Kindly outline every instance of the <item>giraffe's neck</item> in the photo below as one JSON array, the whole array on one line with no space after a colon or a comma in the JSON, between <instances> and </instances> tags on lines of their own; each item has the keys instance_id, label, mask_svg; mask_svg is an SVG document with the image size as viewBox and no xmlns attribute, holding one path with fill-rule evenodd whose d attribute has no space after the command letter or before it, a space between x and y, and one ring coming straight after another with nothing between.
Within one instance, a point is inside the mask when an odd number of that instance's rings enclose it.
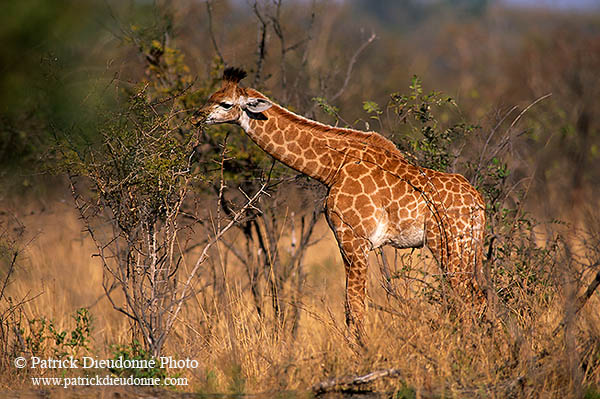
<instances>
[{"instance_id":1,"label":"giraffe's neck","mask_svg":"<svg viewBox=\"0 0 600 399\"><path fill-rule=\"evenodd\" d=\"M240 119L240 125L254 142L266 152L282 163L327 185L331 183L339 169L343 164L343 157L339 143L335 143L335 138L325 131L326 126L299 116L275 104L270 109L262 113L260 118L253 118L244 113Z\"/></svg>"},{"instance_id":2,"label":"giraffe's neck","mask_svg":"<svg viewBox=\"0 0 600 399\"><path fill-rule=\"evenodd\" d=\"M401 156L393 143L374 132L364 132L351 129L338 128L322 124L297 115L274 103L273 106L255 118L243 113L239 121L240 125L257 145L280 162L329 186L333 183L338 172L346 162L356 161L368 147L372 151L380 150L384 154L394 153Z\"/></svg>"}]
</instances>

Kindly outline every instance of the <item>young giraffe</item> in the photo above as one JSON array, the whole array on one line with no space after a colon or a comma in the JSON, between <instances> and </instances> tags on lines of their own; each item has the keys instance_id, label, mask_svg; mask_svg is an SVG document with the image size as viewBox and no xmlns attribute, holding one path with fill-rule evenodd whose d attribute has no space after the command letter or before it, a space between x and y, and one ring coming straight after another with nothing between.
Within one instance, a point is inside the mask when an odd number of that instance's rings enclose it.
<instances>
[{"instance_id":1,"label":"young giraffe","mask_svg":"<svg viewBox=\"0 0 600 399\"><path fill-rule=\"evenodd\" d=\"M221 89L212 94L207 103L199 112L200 118L195 122L205 124L232 123L241 126L256 144L280 162L325 184L329 189L326 204L326 218L337 240L346 270L346 323L356 334L361 335L365 306L368 252L387 244L400 248L428 247L455 288L460 288L459 293L471 297L475 288L474 273L481 265L485 218L483 198L462 175L443 173L419 167L407 162L393 143L377 133L328 126L297 115L272 102L256 90L239 86L246 73L238 68L226 68Z\"/></svg>"}]
</instances>

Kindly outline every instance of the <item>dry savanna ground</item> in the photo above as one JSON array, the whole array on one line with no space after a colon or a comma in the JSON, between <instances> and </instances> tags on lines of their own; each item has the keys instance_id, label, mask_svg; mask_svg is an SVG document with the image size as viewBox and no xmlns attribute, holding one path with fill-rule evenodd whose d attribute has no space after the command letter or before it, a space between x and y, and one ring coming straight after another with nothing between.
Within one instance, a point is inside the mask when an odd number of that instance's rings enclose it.
<instances>
[{"instance_id":1,"label":"dry savanna ground","mask_svg":"<svg viewBox=\"0 0 600 399\"><path fill-rule=\"evenodd\" d=\"M198 360L198 368L170 369L169 374L187 377L190 384L176 389L186 392L242 394L280 392L303 396L314 384L332 379L363 375L380 370L393 370L393 377L374 380L367 390L393 394L400 397L561 397L595 395L600 377L600 320L597 294L593 296L577 316L568 317L574 299L590 278L588 274L572 281L572 270L555 271L546 284L522 284L505 300L498 302L498 297L485 309L465 302L448 292L439 295L427 287L434 285L436 268L428 263L426 250L387 252L387 261L393 277L386 286L381 269L381 263L373 253L371 260L367 335L365 348L357 348L349 339L343 322L344 274L336 243L322 219L314 235L316 243L310 248L304 260L306 279L300 294L291 286L278 294L284 316L283 327L277 324L267 305L259 318L249 289L246 272L223 245L214 251L205 268L215 268L216 283L200 274L201 288L188 302L165 346L164 353L175 358ZM102 269L89 238L82 229L69 197L7 205L6 217L17 217L25 232L22 242L27 243L6 291L12 299L27 298L19 313L22 337L31 337L33 332L27 321L38 318L52 320L57 331L74 330L74 314L78 308L87 308L92 318L89 348L78 350L77 355L109 359L115 355L114 344L129 345L134 334L128 319L111 307L102 290ZM2 389L21 389L34 395L39 393L32 385L31 376L79 375L74 371L16 370L11 364L1 377ZM283 253L290 250L290 230L282 230L279 243ZM46 339L39 351L49 357L55 356L52 340ZM299 321L295 327L288 326L285 321L300 309ZM232 231L230 239L238 245L244 245ZM71 391L85 396L88 391L79 388ZM65 395L65 391L55 390L53 395ZM270 294L264 294L265 303L269 304ZM126 398L128 391L118 391Z\"/></svg>"}]
</instances>

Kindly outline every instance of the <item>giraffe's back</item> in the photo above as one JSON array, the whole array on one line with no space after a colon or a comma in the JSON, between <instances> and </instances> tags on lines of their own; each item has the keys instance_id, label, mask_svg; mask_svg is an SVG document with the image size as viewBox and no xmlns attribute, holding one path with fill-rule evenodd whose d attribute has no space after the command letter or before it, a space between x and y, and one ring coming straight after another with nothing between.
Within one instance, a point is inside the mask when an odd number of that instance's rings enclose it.
<instances>
[{"instance_id":1,"label":"giraffe's back","mask_svg":"<svg viewBox=\"0 0 600 399\"><path fill-rule=\"evenodd\" d=\"M400 157L389 157L390 153L383 154L375 149L366 149L360 154L348 154L349 161L340 169L340 177L331 189L328 205L338 213L343 222L368 239L373 249L388 244L401 248L421 247L428 241L435 239L432 232L455 236L466 230L477 231L477 236L483 228L484 214L483 201L479 193L462 175L445 173L415 166Z\"/></svg>"}]
</instances>

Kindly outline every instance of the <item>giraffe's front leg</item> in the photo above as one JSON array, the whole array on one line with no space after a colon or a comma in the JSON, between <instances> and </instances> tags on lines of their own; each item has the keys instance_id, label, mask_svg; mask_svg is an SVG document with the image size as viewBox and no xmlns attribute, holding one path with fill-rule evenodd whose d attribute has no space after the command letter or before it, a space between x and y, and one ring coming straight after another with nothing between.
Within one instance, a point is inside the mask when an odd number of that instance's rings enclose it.
<instances>
[{"instance_id":1,"label":"giraffe's front leg","mask_svg":"<svg viewBox=\"0 0 600 399\"><path fill-rule=\"evenodd\" d=\"M345 305L346 321L347 325L352 332L360 339L364 334L364 318L366 307L365 303L366 299L367 269L368 262L364 239L350 236L342 233L342 237L339 241L340 249L345 267L346 277L346 296Z\"/></svg>"},{"instance_id":2,"label":"giraffe's front leg","mask_svg":"<svg viewBox=\"0 0 600 399\"><path fill-rule=\"evenodd\" d=\"M329 224L333 231L339 246L345 268L346 278L346 298L345 303L346 323L352 333L361 341L364 334L364 326L363 326L365 310L368 257L368 241L357 233L348 223L343 221L339 214L335 212L328 211L327 214Z\"/></svg>"}]
</instances>

